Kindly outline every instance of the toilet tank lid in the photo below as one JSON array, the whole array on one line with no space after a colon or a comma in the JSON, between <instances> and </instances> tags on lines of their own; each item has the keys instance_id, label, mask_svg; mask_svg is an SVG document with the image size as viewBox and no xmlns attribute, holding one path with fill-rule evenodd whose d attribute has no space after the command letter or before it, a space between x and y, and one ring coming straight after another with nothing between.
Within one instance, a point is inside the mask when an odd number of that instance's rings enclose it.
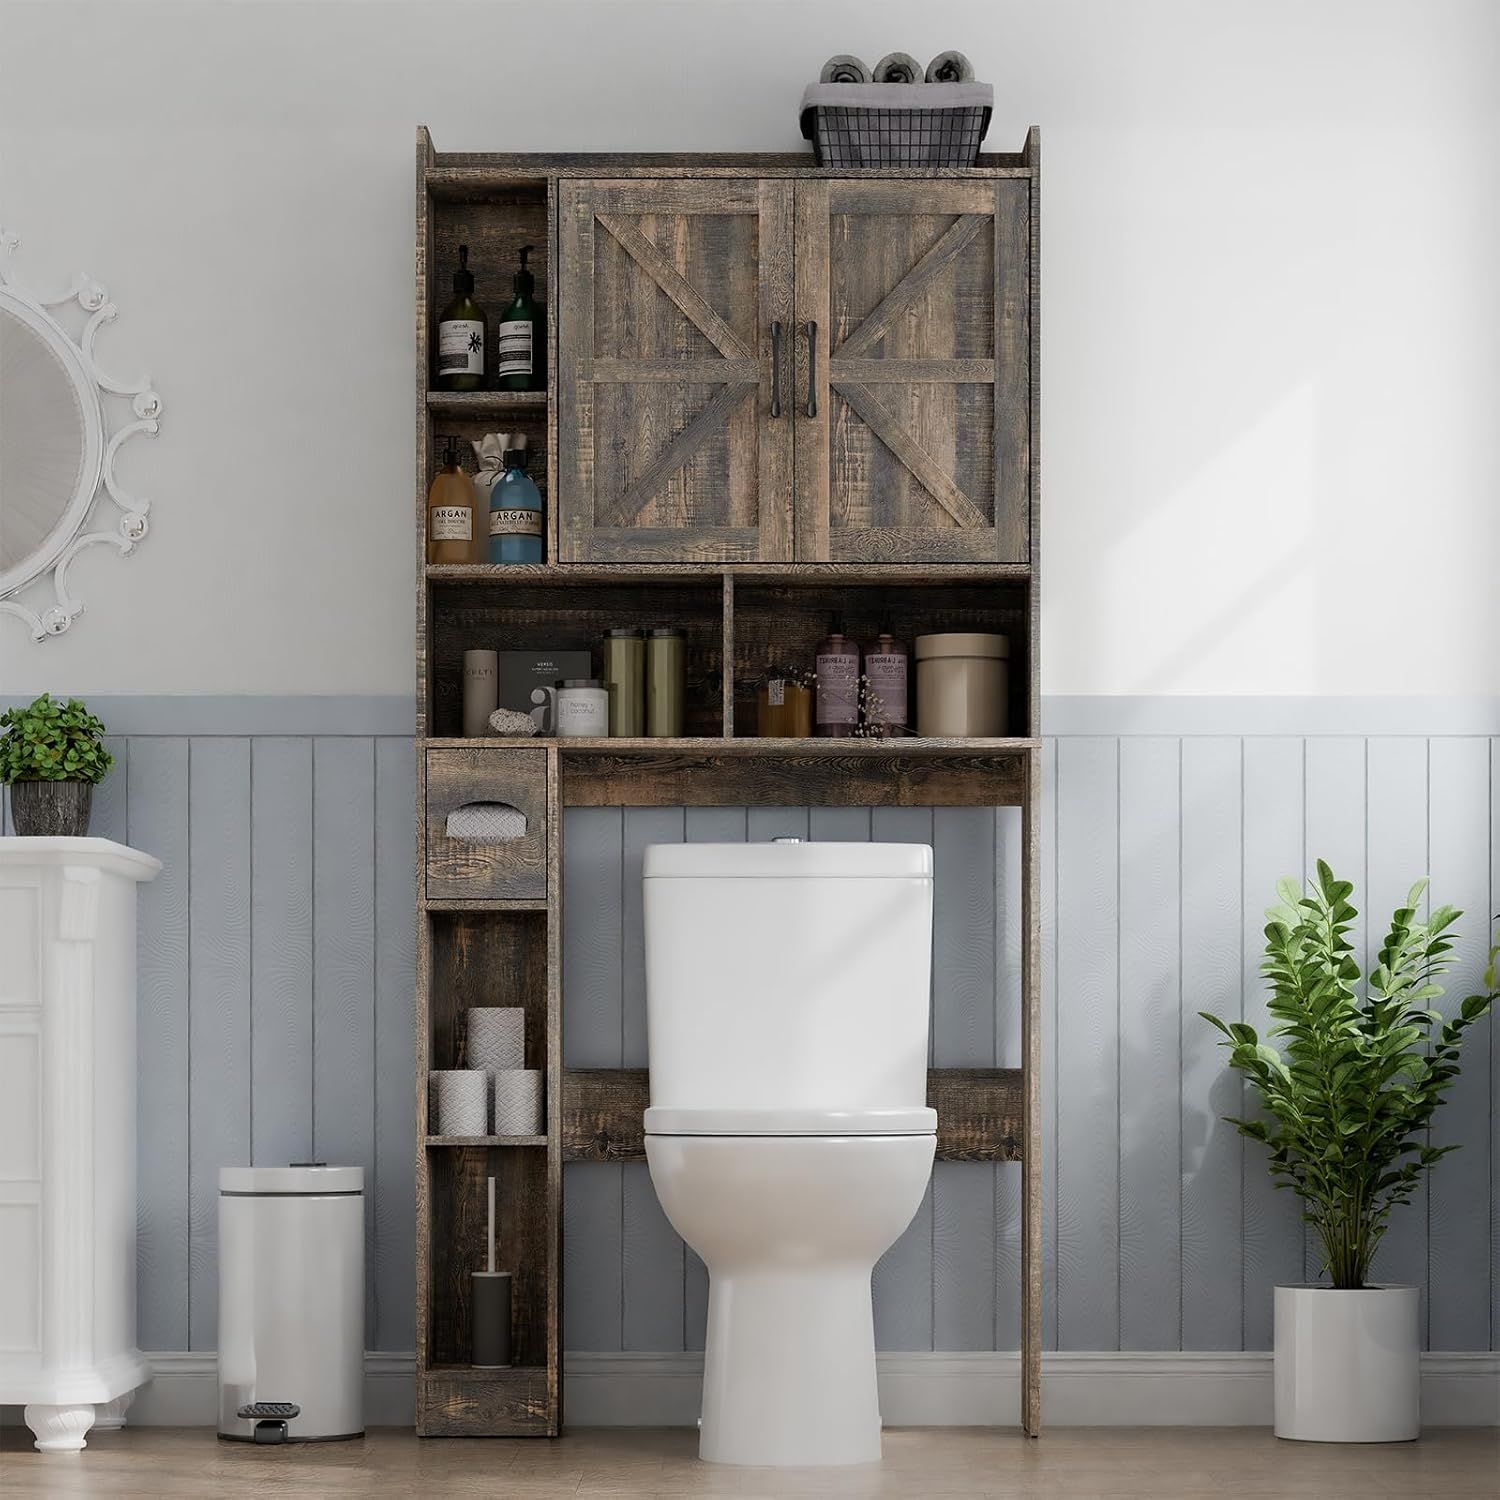
<instances>
[{"instance_id":1,"label":"toilet tank lid","mask_svg":"<svg viewBox=\"0 0 1500 1500\"><path fill-rule=\"evenodd\" d=\"M891 843L787 842L783 843L675 844L651 845L644 850L644 878L874 878L909 877L932 879L933 849L925 844Z\"/></svg>"},{"instance_id":2,"label":"toilet tank lid","mask_svg":"<svg viewBox=\"0 0 1500 1500\"><path fill-rule=\"evenodd\" d=\"M237 1196L320 1196L361 1194L363 1190L363 1168L315 1163L273 1167L220 1167L219 1193Z\"/></svg>"}]
</instances>

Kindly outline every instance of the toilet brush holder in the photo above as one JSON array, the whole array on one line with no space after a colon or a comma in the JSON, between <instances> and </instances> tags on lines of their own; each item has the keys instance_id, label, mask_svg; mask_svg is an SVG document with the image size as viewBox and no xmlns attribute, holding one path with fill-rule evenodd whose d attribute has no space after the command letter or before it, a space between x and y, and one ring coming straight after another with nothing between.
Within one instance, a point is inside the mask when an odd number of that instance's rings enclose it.
<instances>
[{"instance_id":1,"label":"toilet brush holder","mask_svg":"<svg viewBox=\"0 0 1500 1500\"><path fill-rule=\"evenodd\" d=\"M487 1182L486 1270L471 1272L471 1362L475 1367L492 1368L509 1366L512 1362L512 1273L496 1270L496 1178L490 1175Z\"/></svg>"},{"instance_id":2,"label":"toilet brush holder","mask_svg":"<svg viewBox=\"0 0 1500 1500\"><path fill-rule=\"evenodd\" d=\"M474 1366L490 1368L511 1366L512 1360L512 1274L507 1271L476 1271L472 1273L471 1313L472 1321L471 1361Z\"/></svg>"},{"instance_id":3,"label":"toilet brush holder","mask_svg":"<svg viewBox=\"0 0 1500 1500\"><path fill-rule=\"evenodd\" d=\"M525 1010L520 1007L471 1007L467 1014L466 1043L466 1061L471 1068L490 1071L523 1069L524 1063Z\"/></svg>"},{"instance_id":4,"label":"toilet brush holder","mask_svg":"<svg viewBox=\"0 0 1500 1500\"><path fill-rule=\"evenodd\" d=\"M487 1135L487 1096L489 1074L483 1070L435 1070L429 1073L429 1105L436 1135L454 1137Z\"/></svg>"},{"instance_id":5,"label":"toilet brush holder","mask_svg":"<svg viewBox=\"0 0 1500 1500\"><path fill-rule=\"evenodd\" d=\"M542 1089L543 1075L539 1069L500 1069L493 1073L493 1104L494 1134L499 1135L530 1136L540 1134L543 1129Z\"/></svg>"}]
</instances>

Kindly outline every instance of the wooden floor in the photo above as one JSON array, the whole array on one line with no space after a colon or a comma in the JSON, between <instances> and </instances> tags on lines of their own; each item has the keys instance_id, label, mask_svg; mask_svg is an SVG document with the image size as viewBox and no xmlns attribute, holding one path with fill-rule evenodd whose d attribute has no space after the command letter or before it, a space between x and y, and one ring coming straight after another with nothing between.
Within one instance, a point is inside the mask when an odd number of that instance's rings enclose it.
<instances>
[{"instance_id":1,"label":"wooden floor","mask_svg":"<svg viewBox=\"0 0 1500 1500\"><path fill-rule=\"evenodd\" d=\"M696 1461L696 1434L688 1430L587 1429L553 1441L417 1440L410 1430L378 1429L361 1441L271 1449L221 1443L205 1429L147 1429L95 1435L80 1455L38 1455L25 1429L0 1430L0 1497L132 1496L255 1497L266 1500L329 1496L492 1496L515 1500L549 1497L757 1496L1004 1497L1205 1497L1246 1500L1256 1497L1494 1497L1500 1493L1500 1431L1440 1429L1417 1443L1371 1447L1337 1447L1279 1442L1263 1429L1051 1429L1039 1442L993 1428L888 1430L882 1464L846 1470L760 1470L707 1466Z\"/></svg>"}]
</instances>

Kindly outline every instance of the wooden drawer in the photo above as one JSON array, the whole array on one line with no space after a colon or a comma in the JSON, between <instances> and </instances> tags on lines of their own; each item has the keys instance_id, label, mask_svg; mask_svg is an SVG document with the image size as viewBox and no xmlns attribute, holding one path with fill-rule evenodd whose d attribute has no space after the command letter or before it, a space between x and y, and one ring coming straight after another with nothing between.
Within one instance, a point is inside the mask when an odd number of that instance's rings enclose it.
<instances>
[{"instance_id":1,"label":"wooden drawer","mask_svg":"<svg viewBox=\"0 0 1500 1500\"><path fill-rule=\"evenodd\" d=\"M427 898L435 900L492 899L547 899L547 753L546 749L476 748L436 748L426 751ZM450 819L462 809L475 809L488 804L503 804L525 817L525 832L495 842L480 836L450 837Z\"/></svg>"}]
</instances>

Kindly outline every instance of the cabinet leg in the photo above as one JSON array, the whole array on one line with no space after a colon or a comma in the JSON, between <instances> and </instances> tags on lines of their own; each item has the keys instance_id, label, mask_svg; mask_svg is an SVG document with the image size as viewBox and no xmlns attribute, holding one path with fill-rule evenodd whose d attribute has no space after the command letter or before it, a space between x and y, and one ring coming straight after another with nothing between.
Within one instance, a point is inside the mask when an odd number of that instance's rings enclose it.
<instances>
[{"instance_id":1,"label":"cabinet leg","mask_svg":"<svg viewBox=\"0 0 1500 1500\"><path fill-rule=\"evenodd\" d=\"M95 1419L95 1407L89 1404L53 1405L28 1404L24 1410L24 1420L34 1435L36 1449L43 1452L76 1452L86 1447L85 1438Z\"/></svg>"},{"instance_id":2,"label":"cabinet leg","mask_svg":"<svg viewBox=\"0 0 1500 1500\"><path fill-rule=\"evenodd\" d=\"M131 1391L106 1403L96 1405L93 1427L96 1431L118 1430L126 1427L126 1414L134 1400L136 1392Z\"/></svg>"}]
</instances>

